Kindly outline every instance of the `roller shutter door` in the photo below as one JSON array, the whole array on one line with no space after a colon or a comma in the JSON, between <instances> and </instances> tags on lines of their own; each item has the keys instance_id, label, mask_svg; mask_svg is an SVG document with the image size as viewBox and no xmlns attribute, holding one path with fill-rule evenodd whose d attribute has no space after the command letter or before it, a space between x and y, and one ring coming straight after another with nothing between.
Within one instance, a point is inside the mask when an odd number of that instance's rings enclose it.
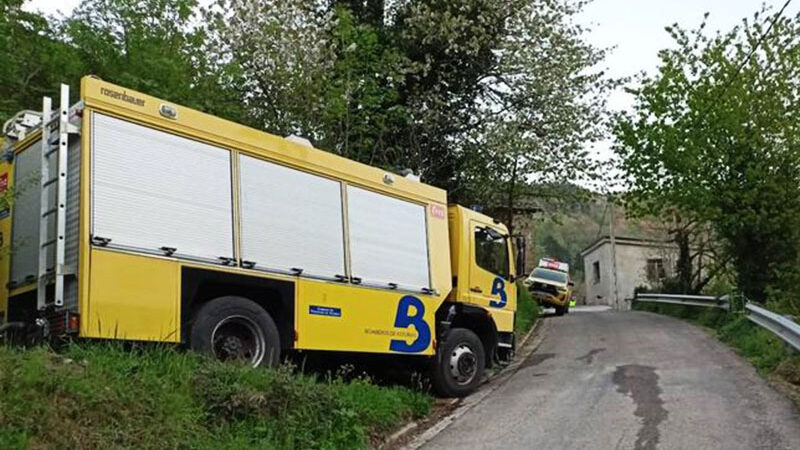
<instances>
[{"instance_id":1,"label":"roller shutter door","mask_svg":"<svg viewBox=\"0 0 800 450\"><path fill-rule=\"evenodd\" d=\"M122 120L95 113L92 117L93 122L92 133L92 234L96 236L110 239L110 245L158 253L161 247L175 248L178 256L208 260L233 257L231 174L230 151Z\"/></svg>"},{"instance_id":2,"label":"roller shutter door","mask_svg":"<svg viewBox=\"0 0 800 450\"><path fill-rule=\"evenodd\" d=\"M353 186L347 186L348 220L350 237L351 265L353 276L361 278L363 283L384 287L394 284L403 289L418 290L430 287L428 246L425 210L424 206Z\"/></svg>"},{"instance_id":3,"label":"roller shutter door","mask_svg":"<svg viewBox=\"0 0 800 450\"><path fill-rule=\"evenodd\" d=\"M256 264L257 268L287 272L300 268L303 276L331 279L345 274L343 218L340 182L248 156L241 155L240 160L240 204L243 259Z\"/></svg>"}]
</instances>

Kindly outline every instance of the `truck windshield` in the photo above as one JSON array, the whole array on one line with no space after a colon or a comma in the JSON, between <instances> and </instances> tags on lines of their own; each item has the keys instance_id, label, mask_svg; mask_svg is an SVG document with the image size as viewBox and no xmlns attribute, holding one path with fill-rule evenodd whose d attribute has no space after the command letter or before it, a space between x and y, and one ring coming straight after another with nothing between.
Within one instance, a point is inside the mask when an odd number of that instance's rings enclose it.
<instances>
[{"instance_id":1,"label":"truck windshield","mask_svg":"<svg viewBox=\"0 0 800 450\"><path fill-rule=\"evenodd\" d=\"M533 270L532 276L534 277L556 282L561 283L567 283L567 279L568 277L566 273L557 271L539 268Z\"/></svg>"},{"instance_id":2,"label":"truck windshield","mask_svg":"<svg viewBox=\"0 0 800 450\"><path fill-rule=\"evenodd\" d=\"M478 266L494 274L502 277L508 279L509 275L509 263L507 239L500 233L490 228L479 228L475 228L475 258Z\"/></svg>"}]
</instances>

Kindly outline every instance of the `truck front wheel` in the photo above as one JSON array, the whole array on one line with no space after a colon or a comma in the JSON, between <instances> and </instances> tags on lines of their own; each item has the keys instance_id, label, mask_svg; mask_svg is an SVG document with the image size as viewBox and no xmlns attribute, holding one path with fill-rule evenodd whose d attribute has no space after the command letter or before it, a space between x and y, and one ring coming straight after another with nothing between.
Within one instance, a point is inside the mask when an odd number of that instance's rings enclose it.
<instances>
[{"instance_id":1,"label":"truck front wheel","mask_svg":"<svg viewBox=\"0 0 800 450\"><path fill-rule=\"evenodd\" d=\"M481 382L485 366L485 353L482 343L476 334L470 330L462 328L455 328L448 331L436 354L432 369L432 378L433 386L437 394L446 397L463 397L473 392Z\"/></svg>"},{"instance_id":2,"label":"truck front wheel","mask_svg":"<svg viewBox=\"0 0 800 450\"><path fill-rule=\"evenodd\" d=\"M212 356L223 361L239 361L255 367L277 365L280 357L280 343L278 330L270 314L253 301L241 297L227 296L214 299L206 303L197 311L191 329L190 345L193 350Z\"/></svg>"}]
</instances>

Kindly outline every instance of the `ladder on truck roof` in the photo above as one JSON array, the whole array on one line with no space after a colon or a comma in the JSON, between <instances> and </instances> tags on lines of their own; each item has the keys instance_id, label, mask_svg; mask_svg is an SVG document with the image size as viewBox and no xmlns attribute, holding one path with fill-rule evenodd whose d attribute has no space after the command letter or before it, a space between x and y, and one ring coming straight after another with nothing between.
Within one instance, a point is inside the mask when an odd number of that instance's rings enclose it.
<instances>
[{"instance_id":1,"label":"ladder on truck roof","mask_svg":"<svg viewBox=\"0 0 800 450\"><path fill-rule=\"evenodd\" d=\"M57 117L52 118L52 98L43 97L42 120L40 195L40 205L37 306L40 310L46 306L46 287L54 280L54 306L58 308L64 306L64 280L69 273L65 265L65 254L66 212L68 161L67 154L70 134L79 134L78 128L69 122L69 86L62 83L60 93L60 103ZM48 271L48 252L55 245L55 255L54 268ZM49 223L51 217L55 217L55 235L51 237ZM55 166L50 163L50 156L57 154Z\"/></svg>"}]
</instances>

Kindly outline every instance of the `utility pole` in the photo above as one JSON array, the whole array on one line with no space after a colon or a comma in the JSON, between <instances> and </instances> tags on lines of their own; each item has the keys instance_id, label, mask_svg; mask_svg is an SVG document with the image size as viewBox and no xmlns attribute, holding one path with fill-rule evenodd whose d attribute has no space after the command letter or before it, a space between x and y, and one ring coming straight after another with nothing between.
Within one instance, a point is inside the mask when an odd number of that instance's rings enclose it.
<instances>
[{"instance_id":1,"label":"utility pole","mask_svg":"<svg viewBox=\"0 0 800 450\"><path fill-rule=\"evenodd\" d=\"M613 305L616 310L620 310L618 287L617 268L616 246L615 227L615 221L616 223L614 204L608 196L607 201L608 203L610 216L609 225L610 242L611 248L612 269L613 289L613 293L612 297Z\"/></svg>"}]
</instances>

